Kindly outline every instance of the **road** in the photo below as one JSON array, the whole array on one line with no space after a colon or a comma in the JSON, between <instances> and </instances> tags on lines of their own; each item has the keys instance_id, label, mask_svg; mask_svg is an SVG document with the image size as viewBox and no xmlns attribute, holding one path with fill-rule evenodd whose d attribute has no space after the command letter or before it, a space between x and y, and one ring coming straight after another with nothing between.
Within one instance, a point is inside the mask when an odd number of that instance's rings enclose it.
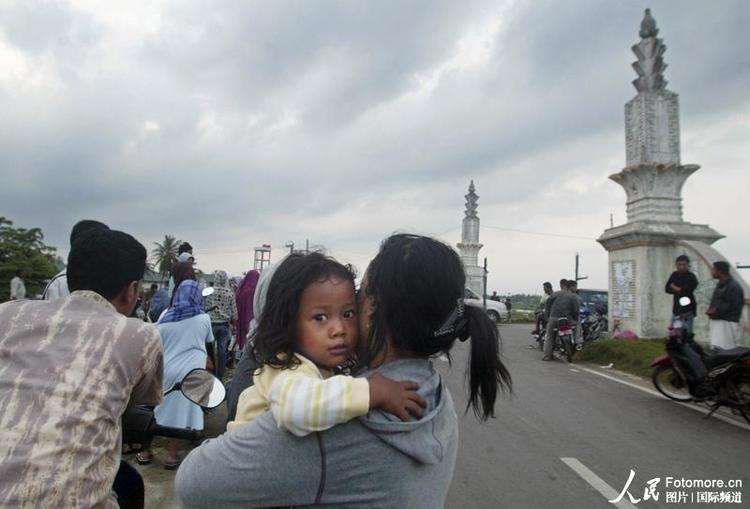
<instances>
[{"instance_id":1,"label":"road","mask_svg":"<svg viewBox=\"0 0 750 509\"><path fill-rule=\"evenodd\" d=\"M540 351L528 349L530 325L502 325L503 353L514 380L514 394L497 402L495 419L481 423L471 412L463 414L467 399L464 386L464 372L469 344L458 343L454 349L452 368L444 359L435 360L437 367L444 374L459 412L459 451L454 475L447 502L447 508L578 509L652 507L750 507L750 426L738 427L714 418L706 419L703 414L654 394L591 373L586 366L561 362L542 362ZM740 479L744 484L742 504L689 504L690 495L707 490L684 489L689 503L665 503L666 491L681 491L663 486L667 477L725 481ZM164 471L159 460L152 465L139 468L147 481L147 507L178 508L172 493L173 472ZM647 500L631 506L628 500L616 506L606 501L620 494L632 470L636 473L630 491L637 499L642 499L646 481L659 477L660 501ZM207 426L219 434L216 423L224 420L223 408L208 419ZM626 383L648 387L647 382L629 379ZM599 370L616 379L623 376Z\"/></svg>"},{"instance_id":2,"label":"road","mask_svg":"<svg viewBox=\"0 0 750 509\"><path fill-rule=\"evenodd\" d=\"M588 372L575 364L540 361L540 351L528 349L530 325L503 325L500 329L503 340L503 353L514 380L514 394L498 402L495 419L482 423L471 413L459 413L460 442L456 468L447 503L448 508L569 508L586 509L614 507L591 483L607 491L601 480L618 495L625 485L631 469L636 473L629 492L637 499L642 499L647 481L659 477L659 501L643 500L636 507L699 507L750 506L750 428L734 426L657 396ZM690 498L699 492L724 490L664 488L667 476L675 478L728 481L738 479L743 481L742 504L690 504ZM452 368L438 359L438 367L445 375L458 410L465 408L464 370L468 345L459 345L454 351ZM666 503L666 491L686 491L687 503Z\"/></svg>"}]
</instances>

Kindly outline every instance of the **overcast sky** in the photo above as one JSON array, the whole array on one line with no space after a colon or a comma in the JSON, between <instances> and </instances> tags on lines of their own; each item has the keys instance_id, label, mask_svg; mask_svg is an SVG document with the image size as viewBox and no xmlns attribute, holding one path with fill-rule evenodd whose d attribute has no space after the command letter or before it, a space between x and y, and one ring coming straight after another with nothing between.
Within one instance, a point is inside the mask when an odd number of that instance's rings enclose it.
<instances>
[{"instance_id":1,"label":"overcast sky","mask_svg":"<svg viewBox=\"0 0 750 509\"><path fill-rule=\"evenodd\" d=\"M490 269L489 289L504 292L537 292L540 281L572 276L575 252L580 252L587 287L607 288L607 254L596 241L614 215L615 225L625 222L625 192L607 177L625 165L623 104L635 95L632 51L645 7L650 7L666 44L667 86L680 95L683 163L697 163L703 168L689 179L683 192L686 221L709 224L728 237L714 245L732 261L750 262L750 57L747 34L750 6L746 1L533 0L317 1L14 1L0 0L0 213L24 227L41 226L48 241L66 255L69 230L78 219L93 218L130 233L150 249L167 233L191 242L203 271L223 268L236 275L252 267L253 246L270 243L278 260L286 242L324 244L331 254L364 270L382 239L395 230L431 234L455 245L459 240L466 188L473 178L480 196L481 239Z\"/></svg>"}]
</instances>

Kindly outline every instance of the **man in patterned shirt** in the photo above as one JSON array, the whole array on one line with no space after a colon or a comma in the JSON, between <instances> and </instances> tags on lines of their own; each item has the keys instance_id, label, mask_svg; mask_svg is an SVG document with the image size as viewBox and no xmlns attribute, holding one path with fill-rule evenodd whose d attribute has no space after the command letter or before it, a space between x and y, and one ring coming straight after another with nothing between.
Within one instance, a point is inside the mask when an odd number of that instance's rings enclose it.
<instances>
[{"instance_id":1,"label":"man in patterned shirt","mask_svg":"<svg viewBox=\"0 0 750 509\"><path fill-rule=\"evenodd\" d=\"M0 480L0 508L118 507L111 490L120 463L121 439L121 416L129 404L158 404L162 398L163 359L160 337L155 326L130 318L138 297L138 286L145 269L146 249L131 236L119 231L100 229L85 233L73 243L68 260L67 277L71 295L54 301L17 301L0 305Z\"/></svg>"},{"instance_id":2,"label":"man in patterned shirt","mask_svg":"<svg viewBox=\"0 0 750 509\"><path fill-rule=\"evenodd\" d=\"M228 277L226 271L218 270L213 273L214 281L214 293L204 298L204 308L211 318L212 329L217 350L216 355L216 376L222 380L227 363L228 348L232 335L232 331L236 330L237 310L234 293L228 288Z\"/></svg>"}]
</instances>

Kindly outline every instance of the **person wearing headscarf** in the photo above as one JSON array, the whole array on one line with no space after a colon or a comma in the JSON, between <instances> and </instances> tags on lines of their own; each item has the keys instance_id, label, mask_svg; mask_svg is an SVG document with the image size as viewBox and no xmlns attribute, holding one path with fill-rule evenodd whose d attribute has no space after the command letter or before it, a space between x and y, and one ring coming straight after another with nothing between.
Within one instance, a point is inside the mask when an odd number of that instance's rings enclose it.
<instances>
[{"instance_id":1,"label":"person wearing headscarf","mask_svg":"<svg viewBox=\"0 0 750 509\"><path fill-rule=\"evenodd\" d=\"M167 391L183 380L186 375L194 369L207 367L207 356L206 343L214 340L209 316L203 311L203 300L199 284L192 280L184 280L176 288L172 305L161 318L158 325L164 352L164 387ZM154 412L157 423L164 426L198 430L203 430L203 413L200 407L186 398L180 391L173 391L165 397L162 403L156 407ZM179 465L178 450L178 442L171 438L168 444L168 455L164 466L168 469L174 469ZM137 461L142 464L150 463L151 459L150 450L137 455Z\"/></svg>"},{"instance_id":2,"label":"person wearing headscarf","mask_svg":"<svg viewBox=\"0 0 750 509\"><path fill-rule=\"evenodd\" d=\"M222 381L227 363L228 349L232 335L232 330L236 330L237 310L234 293L228 288L228 277L226 271L218 270L213 273L213 292L205 298L205 308L210 317L216 347L216 376Z\"/></svg>"},{"instance_id":3,"label":"person wearing headscarf","mask_svg":"<svg viewBox=\"0 0 750 509\"><path fill-rule=\"evenodd\" d=\"M238 315L237 322L237 340L238 350L242 351L245 345L250 323L254 319L253 301L256 287L260 278L260 272L257 270L251 270L244 277L236 293L235 297Z\"/></svg>"},{"instance_id":4,"label":"person wearing headscarf","mask_svg":"<svg viewBox=\"0 0 750 509\"><path fill-rule=\"evenodd\" d=\"M245 343L240 360L235 370L234 375L228 387L226 400L228 413L227 422L234 420L236 416L237 404L241 393L253 384L253 373L258 367L251 352L254 332L257 328L257 322L264 308L271 280L282 260L277 263L269 266L261 272L254 290L252 307L254 315L249 324Z\"/></svg>"},{"instance_id":5,"label":"person wearing headscarf","mask_svg":"<svg viewBox=\"0 0 750 509\"><path fill-rule=\"evenodd\" d=\"M174 265L172 272L172 276L170 280L171 285L170 286L170 296L171 302L173 302L177 289L184 280L197 280L192 261L180 261Z\"/></svg>"}]
</instances>

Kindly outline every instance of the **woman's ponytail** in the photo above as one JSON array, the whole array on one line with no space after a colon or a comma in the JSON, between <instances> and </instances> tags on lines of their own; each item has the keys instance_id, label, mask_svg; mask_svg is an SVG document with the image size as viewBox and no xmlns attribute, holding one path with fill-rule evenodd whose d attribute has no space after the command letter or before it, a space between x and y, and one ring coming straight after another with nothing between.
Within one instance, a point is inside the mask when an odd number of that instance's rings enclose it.
<instances>
[{"instance_id":1,"label":"woman's ponytail","mask_svg":"<svg viewBox=\"0 0 750 509\"><path fill-rule=\"evenodd\" d=\"M465 311L467 331L460 331L470 336L471 350L467 373L469 380L469 401L466 410L471 406L478 417L484 420L490 417L494 417L494 405L497 397L498 389L512 391L511 375L500 359L500 339L497 327L488 317L483 309L466 306Z\"/></svg>"}]
</instances>

